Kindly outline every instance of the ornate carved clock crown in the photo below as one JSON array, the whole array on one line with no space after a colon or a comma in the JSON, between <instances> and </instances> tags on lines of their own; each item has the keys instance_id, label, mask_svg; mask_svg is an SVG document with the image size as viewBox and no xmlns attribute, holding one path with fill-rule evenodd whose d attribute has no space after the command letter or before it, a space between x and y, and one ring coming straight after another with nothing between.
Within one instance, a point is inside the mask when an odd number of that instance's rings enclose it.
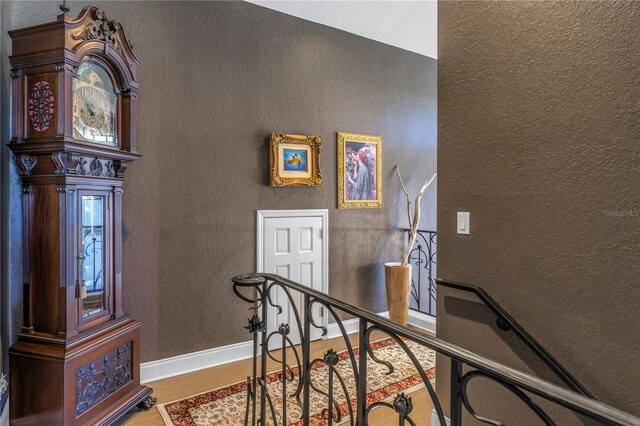
<instances>
[{"instance_id":1,"label":"ornate carved clock crown","mask_svg":"<svg viewBox=\"0 0 640 426\"><path fill-rule=\"evenodd\" d=\"M24 324L16 342L10 349L11 399L10 416L12 424L31 425L53 424L62 425L109 424L137 403L149 407L155 402L150 388L140 385L140 323L131 319L122 309L122 199L124 174L128 164L138 158L135 129L138 61L121 25L95 6L83 8L77 19L72 19L64 13L54 22L11 31L12 120L10 149L15 154L23 187Z\"/></svg>"}]
</instances>

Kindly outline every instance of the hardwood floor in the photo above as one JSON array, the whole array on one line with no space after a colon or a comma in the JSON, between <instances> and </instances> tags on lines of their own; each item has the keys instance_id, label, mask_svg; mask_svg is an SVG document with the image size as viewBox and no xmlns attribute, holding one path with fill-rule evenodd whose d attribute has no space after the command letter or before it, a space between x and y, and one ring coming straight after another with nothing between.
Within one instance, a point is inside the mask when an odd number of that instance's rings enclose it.
<instances>
[{"instance_id":1,"label":"hardwood floor","mask_svg":"<svg viewBox=\"0 0 640 426\"><path fill-rule=\"evenodd\" d=\"M146 384L154 388L154 396L158 398L158 403L163 403L187 397L245 380L251 369L251 360L246 360L162 380ZM130 426L158 426L164 424L158 410L154 407L148 411L134 410L128 413L116 424ZM430 419L433 406L425 388L411 394L414 406L412 417L417 425L430 425ZM391 409L381 408L372 412L369 418L369 424L373 426L389 426L398 424L398 417ZM339 351L346 349L346 344L342 338L314 341L311 346L311 357L321 356L330 348ZM357 333L349 336L353 345L357 345ZM277 369L276 364L269 359L269 371ZM380 334L379 338L386 337Z\"/></svg>"}]
</instances>

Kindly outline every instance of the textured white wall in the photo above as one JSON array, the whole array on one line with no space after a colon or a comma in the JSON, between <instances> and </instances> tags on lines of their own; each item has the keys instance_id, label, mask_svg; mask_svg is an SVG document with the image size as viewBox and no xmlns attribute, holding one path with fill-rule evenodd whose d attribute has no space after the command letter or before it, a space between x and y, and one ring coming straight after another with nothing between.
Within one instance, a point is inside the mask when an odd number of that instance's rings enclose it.
<instances>
[{"instance_id":1,"label":"textured white wall","mask_svg":"<svg viewBox=\"0 0 640 426\"><path fill-rule=\"evenodd\" d=\"M252 3L311 21L323 24L433 58L437 58L437 1L405 1L399 0L383 1L373 0L351 1L329 0L320 1L314 0L282 1L278 0L246 0Z\"/></svg>"}]
</instances>

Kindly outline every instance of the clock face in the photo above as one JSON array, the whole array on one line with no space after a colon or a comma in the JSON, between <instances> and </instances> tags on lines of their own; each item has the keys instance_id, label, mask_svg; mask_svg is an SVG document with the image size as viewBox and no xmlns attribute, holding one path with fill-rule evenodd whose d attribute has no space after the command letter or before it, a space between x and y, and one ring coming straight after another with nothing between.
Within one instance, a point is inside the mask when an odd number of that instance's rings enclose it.
<instances>
[{"instance_id":1,"label":"clock face","mask_svg":"<svg viewBox=\"0 0 640 426\"><path fill-rule=\"evenodd\" d=\"M117 96L113 84L106 71L99 64L89 61L85 61L78 67L77 76L73 80L73 134L75 139L113 146L118 146L117 131Z\"/></svg>"}]
</instances>

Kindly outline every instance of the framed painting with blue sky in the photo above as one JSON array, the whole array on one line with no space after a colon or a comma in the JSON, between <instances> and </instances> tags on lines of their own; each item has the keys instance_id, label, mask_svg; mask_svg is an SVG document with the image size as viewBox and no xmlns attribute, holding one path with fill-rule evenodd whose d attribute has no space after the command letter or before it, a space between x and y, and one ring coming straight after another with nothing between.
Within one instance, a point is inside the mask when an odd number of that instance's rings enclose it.
<instances>
[{"instance_id":1,"label":"framed painting with blue sky","mask_svg":"<svg viewBox=\"0 0 640 426\"><path fill-rule=\"evenodd\" d=\"M270 140L270 156L271 186L319 186L322 181L322 177L319 166L319 155L321 144L321 138L317 136L298 135L278 133L272 133Z\"/></svg>"},{"instance_id":2,"label":"framed painting with blue sky","mask_svg":"<svg viewBox=\"0 0 640 426\"><path fill-rule=\"evenodd\" d=\"M308 172L308 151L305 149L291 149L283 148L283 167L284 171Z\"/></svg>"}]
</instances>

